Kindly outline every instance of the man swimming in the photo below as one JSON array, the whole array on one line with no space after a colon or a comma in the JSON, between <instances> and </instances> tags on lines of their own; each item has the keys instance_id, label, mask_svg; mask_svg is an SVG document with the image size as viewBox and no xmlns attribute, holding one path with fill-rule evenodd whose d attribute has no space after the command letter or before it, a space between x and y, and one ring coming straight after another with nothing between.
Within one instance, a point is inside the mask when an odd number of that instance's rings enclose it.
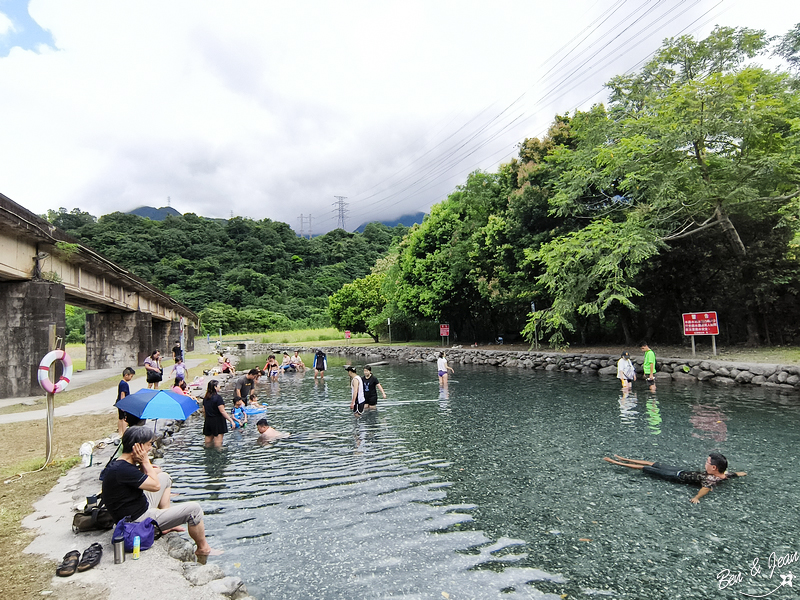
<instances>
[{"instance_id":1,"label":"man swimming","mask_svg":"<svg viewBox=\"0 0 800 600\"><path fill-rule=\"evenodd\" d=\"M656 462L645 461L625 458L618 455L614 455L617 461L604 456L604 460L610 463L630 468L642 470L649 475L680 483L701 484L701 490L689 500L695 505L720 482L735 477L744 477L747 472L738 472L726 474L728 464L726 458L718 452L713 452L708 455L703 472L687 470Z\"/></svg>"}]
</instances>

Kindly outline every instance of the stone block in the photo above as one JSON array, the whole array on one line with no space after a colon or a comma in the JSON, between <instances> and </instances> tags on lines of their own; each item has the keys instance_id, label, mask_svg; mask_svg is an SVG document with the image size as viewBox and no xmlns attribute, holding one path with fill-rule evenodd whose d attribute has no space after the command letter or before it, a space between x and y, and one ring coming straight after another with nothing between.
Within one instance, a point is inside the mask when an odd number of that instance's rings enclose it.
<instances>
[{"instance_id":1,"label":"stone block","mask_svg":"<svg viewBox=\"0 0 800 600\"><path fill-rule=\"evenodd\" d=\"M197 564L190 566L188 564L184 571L185 578L194 586L200 586L208 584L216 580L221 580L225 578L225 574L219 566L215 564L198 565Z\"/></svg>"},{"instance_id":2,"label":"stone block","mask_svg":"<svg viewBox=\"0 0 800 600\"><path fill-rule=\"evenodd\" d=\"M717 376L712 379L708 380L713 384L721 386L733 386L737 385L734 379L727 377Z\"/></svg>"},{"instance_id":3,"label":"stone block","mask_svg":"<svg viewBox=\"0 0 800 600\"><path fill-rule=\"evenodd\" d=\"M750 381L751 384L760 385L767 383L767 378L762 375L755 375Z\"/></svg>"},{"instance_id":4,"label":"stone block","mask_svg":"<svg viewBox=\"0 0 800 600\"><path fill-rule=\"evenodd\" d=\"M617 371L617 367L614 365L608 365L610 366L603 367L598 370L598 374L603 375L611 375L616 376Z\"/></svg>"},{"instance_id":5,"label":"stone block","mask_svg":"<svg viewBox=\"0 0 800 600\"><path fill-rule=\"evenodd\" d=\"M741 384L744 383L750 383L754 376L750 371L741 371L735 378L736 382Z\"/></svg>"},{"instance_id":6,"label":"stone block","mask_svg":"<svg viewBox=\"0 0 800 600\"><path fill-rule=\"evenodd\" d=\"M231 597L244 588L244 582L238 577L229 576L214 580L207 584L207 589L208 589L216 593ZM246 594L246 588L244 590Z\"/></svg>"},{"instance_id":7,"label":"stone block","mask_svg":"<svg viewBox=\"0 0 800 600\"><path fill-rule=\"evenodd\" d=\"M714 373L710 371L702 371L696 375L697 380L700 381L704 381L712 378L716 376L715 375Z\"/></svg>"},{"instance_id":8,"label":"stone block","mask_svg":"<svg viewBox=\"0 0 800 600\"><path fill-rule=\"evenodd\" d=\"M696 378L687 373L685 373L682 371L672 372L671 377L674 381L681 382L689 382L693 383L697 381Z\"/></svg>"}]
</instances>

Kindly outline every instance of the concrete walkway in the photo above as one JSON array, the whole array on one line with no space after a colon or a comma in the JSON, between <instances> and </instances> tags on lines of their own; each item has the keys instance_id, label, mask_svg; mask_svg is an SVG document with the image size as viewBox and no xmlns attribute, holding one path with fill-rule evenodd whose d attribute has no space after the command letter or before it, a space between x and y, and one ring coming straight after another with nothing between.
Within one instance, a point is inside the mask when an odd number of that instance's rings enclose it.
<instances>
[{"instance_id":1,"label":"concrete walkway","mask_svg":"<svg viewBox=\"0 0 800 600\"><path fill-rule=\"evenodd\" d=\"M84 414L102 414L112 412L116 410L113 406L117 393L117 385L108 389L66 405L55 408L54 415L58 417L72 416ZM102 370L85 371L74 375L69 388L82 387L119 373L119 369L104 369ZM46 409L40 409L23 412L0 415L0 424L36 420L46 420ZM131 394L147 387L145 377L141 376L134 379L129 383ZM195 368L207 359L186 359L187 368ZM10 399L0 406L23 403L26 399ZM34 397L34 400L41 400L43 397ZM80 377L84 373L90 374L85 377ZM101 371L105 373L104 377L99 375ZM165 389L163 381L160 389Z\"/></svg>"}]
</instances>

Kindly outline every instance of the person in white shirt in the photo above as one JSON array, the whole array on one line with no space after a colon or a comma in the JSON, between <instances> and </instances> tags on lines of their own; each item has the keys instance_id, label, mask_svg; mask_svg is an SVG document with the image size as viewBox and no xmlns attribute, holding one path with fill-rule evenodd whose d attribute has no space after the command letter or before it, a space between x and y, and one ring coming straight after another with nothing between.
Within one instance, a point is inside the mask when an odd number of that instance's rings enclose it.
<instances>
[{"instance_id":1,"label":"person in white shirt","mask_svg":"<svg viewBox=\"0 0 800 600\"><path fill-rule=\"evenodd\" d=\"M623 351L617 365L617 378L621 380L623 390L631 386L632 382L636 380L636 376L635 369L630 359L630 355L627 351Z\"/></svg>"},{"instance_id":2,"label":"person in white shirt","mask_svg":"<svg viewBox=\"0 0 800 600\"><path fill-rule=\"evenodd\" d=\"M364 413L365 401L363 383L362 379L357 374L356 369L352 366L349 365L344 367L347 370L351 380L351 386L352 392L350 409L358 416Z\"/></svg>"},{"instance_id":3,"label":"person in white shirt","mask_svg":"<svg viewBox=\"0 0 800 600\"><path fill-rule=\"evenodd\" d=\"M454 370L448 366L447 360L444 352L441 352L437 360L437 364L439 381L440 385L446 385L448 380L448 371L454 374Z\"/></svg>"}]
</instances>

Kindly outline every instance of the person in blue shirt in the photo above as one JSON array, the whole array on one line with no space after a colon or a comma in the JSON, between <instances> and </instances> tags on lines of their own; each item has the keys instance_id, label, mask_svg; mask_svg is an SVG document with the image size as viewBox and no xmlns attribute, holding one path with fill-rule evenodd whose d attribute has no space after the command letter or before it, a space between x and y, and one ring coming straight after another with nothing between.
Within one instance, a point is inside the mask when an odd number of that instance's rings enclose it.
<instances>
[{"instance_id":1,"label":"person in blue shirt","mask_svg":"<svg viewBox=\"0 0 800 600\"><path fill-rule=\"evenodd\" d=\"M243 399L240 398L235 401L235 405L232 414L233 419L236 423L234 428L244 427L247 422L247 415L244 410L245 405Z\"/></svg>"},{"instance_id":2,"label":"person in blue shirt","mask_svg":"<svg viewBox=\"0 0 800 600\"><path fill-rule=\"evenodd\" d=\"M118 385L118 393L115 403L124 398L130 395L130 390L129 383L135 374L135 370L130 367L126 367L123 371L121 380ZM128 414L118 408L118 433L121 437L122 435L128 427Z\"/></svg>"}]
</instances>

